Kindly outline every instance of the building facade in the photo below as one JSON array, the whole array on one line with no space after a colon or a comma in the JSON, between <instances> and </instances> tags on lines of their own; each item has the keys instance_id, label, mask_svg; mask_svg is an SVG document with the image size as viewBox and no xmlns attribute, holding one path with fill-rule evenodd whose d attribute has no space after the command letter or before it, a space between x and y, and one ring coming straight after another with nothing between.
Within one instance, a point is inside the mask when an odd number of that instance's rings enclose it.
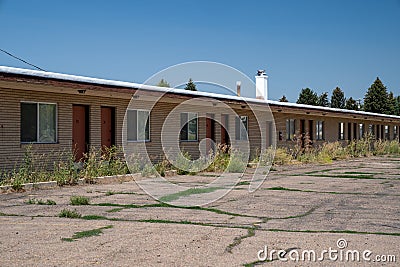
<instances>
[{"instance_id":1,"label":"building facade","mask_svg":"<svg viewBox=\"0 0 400 267\"><path fill-rule=\"evenodd\" d=\"M175 140L180 149L187 151L195 158L201 154L202 146L206 152L217 144L240 145L241 141L249 141L251 153L275 144L279 146L292 146L307 134L314 145L337 141L345 143L354 139L359 139L370 132L376 139L399 140L400 117L356 111L352 111L279 102L267 100L267 78L262 72L257 78L257 98L255 99L166 88L62 74L5 67L0 67L0 169L10 170L21 164L27 146L30 145L38 153L50 154L55 151L75 151L77 161L81 160L90 147L100 148L104 146L123 145L135 149L140 142L155 160L161 159L165 149L162 141L165 136L172 135L171 140ZM163 130L164 125L170 118L174 111L178 111L170 123L177 131L169 133ZM146 103L151 101L150 97L158 97L156 104L150 107ZM186 109L181 104L191 100L197 101Z\"/></svg>"}]
</instances>

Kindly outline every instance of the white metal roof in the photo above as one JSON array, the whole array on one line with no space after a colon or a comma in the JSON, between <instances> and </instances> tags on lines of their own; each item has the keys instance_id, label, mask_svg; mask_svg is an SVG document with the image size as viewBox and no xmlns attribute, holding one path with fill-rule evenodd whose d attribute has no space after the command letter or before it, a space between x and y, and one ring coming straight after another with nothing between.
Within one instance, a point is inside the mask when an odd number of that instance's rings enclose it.
<instances>
[{"instance_id":1,"label":"white metal roof","mask_svg":"<svg viewBox=\"0 0 400 267\"><path fill-rule=\"evenodd\" d=\"M264 100L252 98L204 92L162 87L122 81L103 79L81 76L58 73L43 71L10 67L4 66L0 66L0 73L7 73L19 75L26 75L36 77L69 81L112 86L129 88L155 91L178 94L187 95L207 97L230 100L242 101L257 104L268 104L285 107L304 108L330 112L334 112L358 115L376 116L386 118L400 119L400 116L388 115L362 111L358 111L334 108L299 104L295 103L272 101L274 100Z\"/></svg>"}]
</instances>

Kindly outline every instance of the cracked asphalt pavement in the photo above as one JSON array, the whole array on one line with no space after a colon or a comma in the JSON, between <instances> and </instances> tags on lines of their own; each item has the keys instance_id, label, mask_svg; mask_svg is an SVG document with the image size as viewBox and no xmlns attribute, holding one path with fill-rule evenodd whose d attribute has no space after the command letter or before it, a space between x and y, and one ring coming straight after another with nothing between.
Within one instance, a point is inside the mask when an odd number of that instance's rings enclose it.
<instances>
[{"instance_id":1,"label":"cracked asphalt pavement","mask_svg":"<svg viewBox=\"0 0 400 267\"><path fill-rule=\"evenodd\" d=\"M179 266L307 266L318 265L331 266L344 265L348 266L371 265L381 266L383 262L377 262L376 256L395 256L396 262L386 262L384 266L397 266L400 259L400 157L375 157L336 162L332 164L280 166L270 173L260 189L252 193L247 190L251 169L228 195L206 206L193 208L167 205L155 200L142 191L135 181L120 183L61 187L56 189L4 194L0 195L0 226L2 230L0 237L0 266ZM296 255L293 251L315 250L319 258L320 252L329 248L345 251L350 250L371 251L370 262L330 260L326 254L323 261L302 260L296 261L289 258ZM190 186L199 186L214 179L212 174L192 176L175 176L168 179L175 183ZM88 197L91 204L74 206L69 203L72 195ZM102 228L102 233L92 236L84 234L71 242L64 241L75 234ZM81 214L81 218L59 218L59 214L64 208ZM278 252L264 260L259 258L265 251L281 250L286 252L280 255L288 261L278 260ZM27 204L39 200L53 200L57 205ZM343 249L338 247L338 240L344 240L346 245ZM175 198L182 203L191 194ZM145 179L137 182L151 181Z\"/></svg>"}]
</instances>

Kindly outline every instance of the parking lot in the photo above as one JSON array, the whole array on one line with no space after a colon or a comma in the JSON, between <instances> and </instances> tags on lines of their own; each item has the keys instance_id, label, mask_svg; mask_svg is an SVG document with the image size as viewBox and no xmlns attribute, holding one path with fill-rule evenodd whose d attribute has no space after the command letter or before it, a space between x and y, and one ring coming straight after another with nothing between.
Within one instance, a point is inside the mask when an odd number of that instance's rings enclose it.
<instances>
[{"instance_id":1,"label":"parking lot","mask_svg":"<svg viewBox=\"0 0 400 267\"><path fill-rule=\"evenodd\" d=\"M74 266L89 265L106 266L240 266L264 265L281 266L338 265L355 266L371 264L382 265L382 261L400 261L400 157L373 157L320 165L295 165L274 167L261 187L253 193L248 192L248 182L251 176L246 174L230 193L218 200L202 207L184 207L167 205L155 200L143 191L135 181L119 183L61 187L57 189L0 194L0 223L2 231L0 238L0 266ZM194 176L175 176L170 178L175 184L188 185L211 182L213 175L202 174ZM71 205L70 196L81 196L89 199L89 205ZM59 218L60 212L66 209L81 216L80 218ZM360 252L360 261L346 259L348 250ZM305 250L315 250L316 257L302 259ZM186 194L175 198L182 201L193 196ZM396 262L386 262L386 266L397 266ZM338 251L329 255L329 249ZM150 182L147 178L137 182ZM370 255L364 255L366 250L371 251Z\"/></svg>"}]
</instances>

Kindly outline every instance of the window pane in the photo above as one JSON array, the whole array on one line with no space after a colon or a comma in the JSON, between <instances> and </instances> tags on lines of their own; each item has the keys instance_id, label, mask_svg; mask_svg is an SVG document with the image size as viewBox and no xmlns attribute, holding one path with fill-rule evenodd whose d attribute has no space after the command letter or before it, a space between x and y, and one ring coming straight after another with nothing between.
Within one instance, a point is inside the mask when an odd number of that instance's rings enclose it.
<instances>
[{"instance_id":1,"label":"window pane","mask_svg":"<svg viewBox=\"0 0 400 267\"><path fill-rule=\"evenodd\" d=\"M148 118L148 111L137 111L137 140L140 141L149 140L147 139L146 138L146 129Z\"/></svg>"},{"instance_id":2,"label":"window pane","mask_svg":"<svg viewBox=\"0 0 400 267\"><path fill-rule=\"evenodd\" d=\"M235 117L235 140L240 140L240 119L239 117Z\"/></svg>"},{"instance_id":3,"label":"window pane","mask_svg":"<svg viewBox=\"0 0 400 267\"><path fill-rule=\"evenodd\" d=\"M240 140L247 140L247 135L248 131L247 133L248 125L248 117L246 116L241 116L240 118L242 123L240 125Z\"/></svg>"},{"instance_id":4,"label":"window pane","mask_svg":"<svg viewBox=\"0 0 400 267\"><path fill-rule=\"evenodd\" d=\"M316 128L317 140L319 140L323 139L324 135L323 137L323 122L321 121L317 121Z\"/></svg>"},{"instance_id":5,"label":"window pane","mask_svg":"<svg viewBox=\"0 0 400 267\"><path fill-rule=\"evenodd\" d=\"M52 104L39 104L39 142L52 143L56 142L56 105Z\"/></svg>"},{"instance_id":6,"label":"window pane","mask_svg":"<svg viewBox=\"0 0 400 267\"><path fill-rule=\"evenodd\" d=\"M130 141L137 141L137 111L135 110L128 110L127 115L127 140Z\"/></svg>"},{"instance_id":7,"label":"window pane","mask_svg":"<svg viewBox=\"0 0 400 267\"><path fill-rule=\"evenodd\" d=\"M36 142L37 140L37 104L35 103L21 103L21 142Z\"/></svg>"},{"instance_id":8,"label":"window pane","mask_svg":"<svg viewBox=\"0 0 400 267\"><path fill-rule=\"evenodd\" d=\"M191 113L189 113L188 132L188 140L197 140L197 114Z\"/></svg>"},{"instance_id":9,"label":"window pane","mask_svg":"<svg viewBox=\"0 0 400 267\"><path fill-rule=\"evenodd\" d=\"M288 120L286 120L286 139L289 140L290 138L290 121Z\"/></svg>"},{"instance_id":10,"label":"window pane","mask_svg":"<svg viewBox=\"0 0 400 267\"><path fill-rule=\"evenodd\" d=\"M148 114L146 122L145 134L145 138L146 140L150 140L150 117L149 112L147 112L147 116Z\"/></svg>"},{"instance_id":11,"label":"window pane","mask_svg":"<svg viewBox=\"0 0 400 267\"><path fill-rule=\"evenodd\" d=\"M294 139L295 131L295 121L294 119L290 119L290 139L292 140Z\"/></svg>"},{"instance_id":12,"label":"window pane","mask_svg":"<svg viewBox=\"0 0 400 267\"><path fill-rule=\"evenodd\" d=\"M188 119L188 114L186 113L181 113L180 116L181 123L180 140L188 140L188 123L187 125Z\"/></svg>"}]
</instances>

